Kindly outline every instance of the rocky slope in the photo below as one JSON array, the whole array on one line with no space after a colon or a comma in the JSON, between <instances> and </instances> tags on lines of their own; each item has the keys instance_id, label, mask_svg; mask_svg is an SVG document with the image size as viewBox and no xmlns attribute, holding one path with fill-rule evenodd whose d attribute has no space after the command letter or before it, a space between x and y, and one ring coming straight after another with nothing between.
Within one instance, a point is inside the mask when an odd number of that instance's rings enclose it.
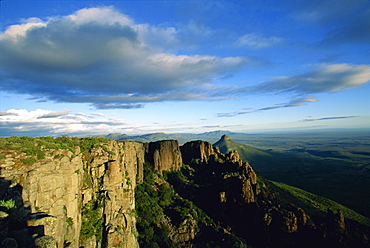
<instances>
[{"instance_id":1,"label":"rocky slope","mask_svg":"<svg viewBox=\"0 0 370 248\"><path fill-rule=\"evenodd\" d=\"M191 165L191 171L183 169L183 175L187 175L182 184L174 183L175 190L184 197L191 200L214 220L229 232L244 240L246 245L251 245L255 247L369 247L370 230L368 226L361 225L354 221L346 218L341 210L326 209L322 212L313 202L308 204L289 192L256 175L251 166L241 160L237 152L232 151L225 155L221 153L217 147L211 150L209 142L196 141L184 144L181 148L184 161ZM239 247L219 242L219 247Z\"/></svg>"},{"instance_id":2,"label":"rocky slope","mask_svg":"<svg viewBox=\"0 0 370 248\"><path fill-rule=\"evenodd\" d=\"M331 210L317 217L313 216L299 205L299 201L288 199L284 192L256 175L250 164L242 161L237 152L223 154L209 143L202 141L189 142L180 147L177 141L171 140L146 143L92 139L81 139L65 137L57 138L16 138L0 139L0 152L0 241L1 247L121 247L134 248L139 246L168 247L246 247L250 245L269 247L308 247L315 244L319 247L335 244L339 247L367 247L369 243L369 232L367 228L347 220L341 212L335 213Z\"/></svg>"},{"instance_id":3,"label":"rocky slope","mask_svg":"<svg viewBox=\"0 0 370 248\"><path fill-rule=\"evenodd\" d=\"M0 242L15 239L19 247L29 247L36 240L44 240L59 247L100 247L100 243L107 247L125 247L129 248L138 247L135 214L135 198L134 191L137 183L143 181L143 164L147 160L152 162L157 171L175 170L181 167L182 163L179 147L176 141L166 141L147 144L132 142L121 142L110 141L96 144L83 151L77 145L71 149L49 149L42 145L34 142L44 156L30 164L25 164L32 156L20 151L8 149L1 149L2 157L1 161L0 198L3 202L15 201L15 208L0 207L5 217L1 218L1 224L4 228L0 233Z\"/></svg>"}]
</instances>

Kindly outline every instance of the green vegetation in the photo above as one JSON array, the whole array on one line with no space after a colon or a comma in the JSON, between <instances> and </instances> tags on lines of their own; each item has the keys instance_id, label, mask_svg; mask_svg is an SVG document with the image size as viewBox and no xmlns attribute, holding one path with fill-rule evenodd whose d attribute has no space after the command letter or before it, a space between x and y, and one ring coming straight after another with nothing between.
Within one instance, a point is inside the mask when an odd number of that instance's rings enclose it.
<instances>
[{"instance_id":1,"label":"green vegetation","mask_svg":"<svg viewBox=\"0 0 370 248\"><path fill-rule=\"evenodd\" d=\"M0 207L2 207L6 208L10 210L10 209L14 209L16 207L15 204L15 200L11 199L7 200L0 200Z\"/></svg>"},{"instance_id":2,"label":"green vegetation","mask_svg":"<svg viewBox=\"0 0 370 248\"><path fill-rule=\"evenodd\" d=\"M59 149L68 150L74 153L76 150L75 146L79 146L82 152L85 152L89 150L94 147L100 147L111 155L114 155L114 152L108 151L106 147L102 143L108 142L108 139L104 138L79 138L75 137L63 136L55 138L49 136L45 137L38 137L34 138L30 137L25 137L11 136L13 137L0 138L0 149L7 150L14 150L25 153L28 156L22 161L25 165L35 163L39 159L45 158L45 149ZM55 159L63 155L55 155Z\"/></svg>"},{"instance_id":3,"label":"green vegetation","mask_svg":"<svg viewBox=\"0 0 370 248\"><path fill-rule=\"evenodd\" d=\"M80 234L80 240L83 240L89 237L94 236L96 237L96 240L99 244L102 240L103 230L104 226L103 225L104 220L102 215L102 211L103 207L104 195L100 193L100 194L97 195L97 198L90 201L82 208L82 222Z\"/></svg>"},{"instance_id":4,"label":"green vegetation","mask_svg":"<svg viewBox=\"0 0 370 248\"><path fill-rule=\"evenodd\" d=\"M71 227L73 224L73 218L69 217L66 219L67 227Z\"/></svg>"},{"instance_id":5,"label":"green vegetation","mask_svg":"<svg viewBox=\"0 0 370 248\"><path fill-rule=\"evenodd\" d=\"M225 233L225 229L213 220L199 207L191 200L193 191L189 191L189 198L181 193L179 189L180 185L189 185L189 187L197 187L191 177L194 172L194 168L185 164L181 171L173 171L165 172L163 176L156 173L151 165L147 163L144 167L144 178L143 183L139 184L136 189L136 205L138 240L141 247L181 247L181 241L173 241L174 235L179 229L184 228L189 231L189 225L192 225L193 231L196 239L188 241L198 247L210 247L214 248L225 247L232 248L248 247L244 241L235 235L230 233ZM172 240L169 238L171 233Z\"/></svg>"},{"instance_id":6,"label":"green vegetation","mask_svg":"<svg viewBox=\"0 0 370 248\"><path fill-rule=\"evenodd\" d=\"M295 187L287 185L283 183L275 182L271 182L276 186L288 192L299 199L308 204L312 206L318 210L326 212L329 208L336 211L340 210L344 213L345 217L359 222L360 223L370 226L370 219L365 217L350 209L344 206L329 199L316 195Z\"/></svg>"},{"instance_id":7,"label":"green vegetation","mask_svg":"<svg viewBox=\"0 0 370 248\"><path fill-rule=\"evenodd\" d=\"M37 155L38 159L43 158L43 152L40 148L51 149L66 149L75 152L75 147L79 146L83 152L90 149L96 144L110 141L105 138L81 138L65 136L57 137L56 138L48 136L44 137L25 137L11 136L13 137L0 138L0 148L4 149L15 150L19 150L26 153L26 155ZM105 146L100 145L102 148L106 150Z\"/></svg>"},{"instance_id":8,"label":"green vegetation","mask_svg":"<svg viewBox=\"0 0 370 248\"><path fill-rule=\"evenodd\" d=\"M163 207L168 206L173 201L174 193L167 185L155 185L154 172L150 164L145 164L144 169L144 178L143 183L137 185L135 193L136 200L137 222L137 228L139 235L138 240L141 247L159 247L163 248L170 247L180 247L173 243L169 238L169 230L167 226L161 223L164 213Z\"/></svg>"},{"instance_id":9,"label":"green vegetation","mask_svg":"<svg viewBox=\"0 0 370 248\"><path fill-rule=\"evenodd\" d=\"M28 157L24 159L23 162L25 165L32 164L36 162L38 160L36 158L32 157Z\"/></svg>"},{"instance_id":10,"label":"green vegetation","mask_svg":"<svg viewBox=\"0 0 370 248\"><path fill-rule=\"evenodd\" d=\"M230 139L221 139L213 145L220 147L221 152L226 153L232 150L237 150L243 161L249 162L257 173L270 180L275 181L282 182L305 190L333 200L356 211L366 217L370 217L369 207L370 203L370 199L368 196L368 190L370 186L370 175L368 172L370 157L366 150L369 146L369 136L364 135L360 137L354 136L328 134L302 135L285 134L283 135L273 134L275 135L250 135L248 141L246 138L235 136L238 141L245 142L264 148L273 148L266 151L262 151L234 141Z\"/></svg>"}]
</instances>

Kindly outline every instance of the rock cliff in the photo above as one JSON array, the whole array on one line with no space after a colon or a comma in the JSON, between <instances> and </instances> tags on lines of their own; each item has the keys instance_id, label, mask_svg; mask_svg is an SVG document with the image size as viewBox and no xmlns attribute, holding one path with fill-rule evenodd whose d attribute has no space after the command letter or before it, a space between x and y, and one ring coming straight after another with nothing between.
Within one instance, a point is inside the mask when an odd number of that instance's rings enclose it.
<instances>
[{"instance_id":1,"label":"rock cliff","mask_svg":"<svg viewBox=\"0 0 370 248\"><path fill-rule=\"evenodd\" d=\"M1 149L2 156L1 161L0 198L4 201L15 200L15 209L2 208L0 219L0 226L4 227L0 233L0 242L10 243L15 242L21 247L32 246L37 243L37 239L48 240L52 247L101 247L124 247L131 248L138 247L135 214L135 184L143 182L143 166L145 162L149 162L158 173L171 170L175 171L180 169L182 165L182 158L178 142L174 140L161 141L148 143L108 141L91 145L86 149L81 149L89 139L81 139L77 146L60 149L47 148L39 142L34 144L38 153L44 154L41 159L34 159L34 155L28 155L24 152L11 149ZM33 163L24 163L31 160Z\"/></svg>"},{"instance_id":2,"label":"rock cliff","mask_svg":"<svg viewBox=\"0 0 370 248\"><path fill-rule=\"evenodd\" d=\"M217 179L219 184L222 184L219 195L222 202L232 201L236 201L236 197L244 200L242 201L246 203L256 202L257 186L257 176L251 166L247 162L243 162L236 151L233 151L227 154L222 154L217 147L213 147L209 142L203 141L193 141L184 144L181 149L185 163L212 164L215 166L221 165L215 170L214 175L219 172L221 179Z\"/></svg>"},{"instance_id":3,"label":"rock cliff","mask_svg":"<svg viewBox=\"0 0 370 248\"><path fill-rule=\"evenodd\" d=\"M147 161L153 164L155 170L161 173L164 171L175 170L179 170L182 166L183 162L182 161L182 157L179 146L178 141L174 140L167 140L163 141L151 142L145 146L147 146Z\"/></svg>"},{"instance_id":4,"label":"rock cliff","mask_svg":"<svg viewBox=\"0 0 370 248\"><path fill-rule=\"evenodd\" d=\"M104 242L107 247L138 247L136 238L135 219L135 200L134 191L136 184L136 178L142 180L142 170L145 157L145 149L142 143L130 142L117 142L111 141L92 148L86 152L81 152L80 147L75 147L74 152L62 149L57 150L41 148L46 157L28 165L21 164L19 160L27 155L13 151L4 151L6 159L1 166L1 173L2 189L0 197L4 199L14 199L16 203L15 211L10 211L10 221L15 223L5 235L15 239L20 247L28 247L34 237L50 236L58 247L80 247L99 247L98 244Z\"/></svg>"},{"instance_id":5,"label":"rock cliff","mask_svg":"<svg viewBox=\"0 0 370 248\"><path fill-rule=\"evenodd\" d=\"M171 242L184 247L208 247L216 245L212 239L221 247L245 247L250 244L265 247L279 247L282 243L286 247L326 247L333 245L344 247L366 247L369 243L369 231L360 232L361 228L346 219L343 213L330 211L315 217L287 197L286 192L280 191L270 182L258 177L249 163L242 161L236 150L224 155L209 143L202 141L189 142L180 147L177 141L172 140L144 143L126 141L122 142L105 140L97 142L92 139L60 138L58 146L49 144L46 139L31 140L28 150L9 148L17 146L11 144L7 147L0 147L0 247L63 247L108 248L113 247L132 248L139 247L137 226L136 205L139 202L135 196L135 188L147 189L140 196L148 208L146 215L153 215L151 206L156 206L156 213L162 213L163 217L151 226L153 230L165 227L160 233L168 237ZM143 179L148 165L152 174L151 183ZM144 229L142 235L156 236ZM350 231L353 226L357 233ZM150 225L142 223L142 228Z\"/></svg>"},{"instance_id":6,"label":"rock cliff","mask_svg":"<svg viewBox=\"0 0 370 248\"><path fill-rule=\"evenodd\" d=\"M194 162L201 163L207 163L209 162L211 158L216 158L214 157L221 154L219 151L217 154L212 146L213 145L208 142L207 142L199 140L198 141L194 141L185 143L181 148L182 158L183 156L184 163L190 163L196 161Z\"/></svg>"}]
</instances>

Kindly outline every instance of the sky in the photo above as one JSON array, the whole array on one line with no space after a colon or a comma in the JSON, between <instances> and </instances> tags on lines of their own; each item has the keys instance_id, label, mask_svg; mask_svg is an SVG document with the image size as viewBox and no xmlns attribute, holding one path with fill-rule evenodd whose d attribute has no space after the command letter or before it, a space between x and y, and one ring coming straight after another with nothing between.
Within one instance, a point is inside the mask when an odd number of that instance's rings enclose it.
<instances>
[{"instance_id":1,"label":"sky","mask_svg":"<svg viewBox=\"0 0 370 248\"><path fill-rule=\"evenodd\" d=\"M249 133L270 130L299 130L345 128L365 128L370 126L370 0L295 0L191 1L170 0L164 1L36 1L3 0L1 4L0 45L0 136L46 136L120 133L141 134L157 132L174 133L185 132L196 133L224 130Z\"/></svg>"}]
</instances>

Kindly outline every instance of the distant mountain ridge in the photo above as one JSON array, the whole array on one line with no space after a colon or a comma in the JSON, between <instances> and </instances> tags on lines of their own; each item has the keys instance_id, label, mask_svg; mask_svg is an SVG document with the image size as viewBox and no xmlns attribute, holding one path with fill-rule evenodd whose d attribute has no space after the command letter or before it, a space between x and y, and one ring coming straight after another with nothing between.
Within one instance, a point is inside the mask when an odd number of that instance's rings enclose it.
<instances>
[{"instance_id":1,"label":"distant mountain ridge","mask_svg":"<svg viewBox=\"0 0 370 248\"><path fill-rule=\"evenodd\" d=\"M221 153L227 154L228 153L236 150L243 161L252 163L256 161L262 157L270 157L271 155L267 152L255 148L250 146L241 144L234 141L227 135L223 135L220 140L213 144L214 147L218 147L220 149Z\"/></svg>"},{"instance_id":2,"label":"distant mountain ridge","mask_svg":"<svg viewBox=\"0 0 370 248\"><path fill-rule=\"evenodd\" d=\"M167 140L172 139L177 140L181 144L191 141L196 140L205 140L211 143L216 142L222 135L241 136L248 136L248 134L221 130L214 131L201 133L180 133L168 134L161 132L152 133L139 135L130 135L119 133L113 133L105 135L95 135L91 137L106 138L117 141L122 140L132 141L145 142L153 142L163 140Z\"/></svg>"}]
</instances>

